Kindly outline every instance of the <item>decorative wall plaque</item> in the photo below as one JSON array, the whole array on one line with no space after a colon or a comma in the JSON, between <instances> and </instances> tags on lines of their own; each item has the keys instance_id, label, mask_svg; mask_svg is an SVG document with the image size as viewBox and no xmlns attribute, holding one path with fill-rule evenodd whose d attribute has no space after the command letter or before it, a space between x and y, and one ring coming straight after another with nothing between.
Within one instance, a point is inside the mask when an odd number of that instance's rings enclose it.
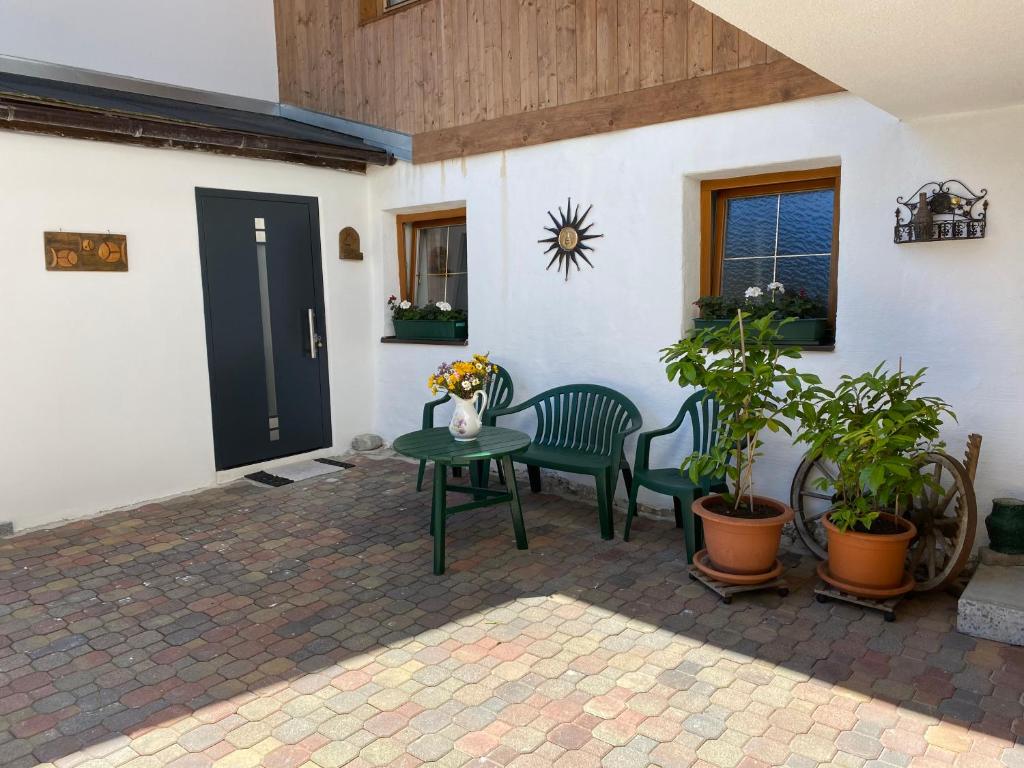
<instances>
[{"instance_id":1,"label":"decorative wall plaque","mask_svg":"<svg viewBox=\"0 0 1024 768\"><path fill-rule=\"evenodd\" d=\"M578 203L574 212L569 198L565 212L558 208L559 218L556 218L549 210L548 214L555 227L543 227L553 235L537 242L549 244L544 255L554 252L547 266L548 270L557 261L559 271L564 271L567 281L571 264L580 272L579 258L593 268L593 264L584 252L594 250L585 241L602 237L604 235L588 234L594 223L583 226L585 220L593 206L588 207L580 216Z\"/></svg>"},{"instance_id":2,"label":"decorative wall plaque","mask_svg":"<svg viewBox=\"0 0 1024 768\"><path fill-rule=\"evenodd\" d=\"M339 237L340 259L345 260L363 260L363 254L360 250L360 237L357 231L351 227L346 227L341 230Z\"/></svg>"},{"instance_id":3,"label":"decorative wall plaque","mask_svg":"<svg viewBox=\"0 0 1024 768\"><path fill-rule=\"evenodd\" d=\"M55 232L44 232L45 259L46 269L50 271L102 271L123 272L128 271L126 236L114 234Z\"/></svg>"}]
</instances>

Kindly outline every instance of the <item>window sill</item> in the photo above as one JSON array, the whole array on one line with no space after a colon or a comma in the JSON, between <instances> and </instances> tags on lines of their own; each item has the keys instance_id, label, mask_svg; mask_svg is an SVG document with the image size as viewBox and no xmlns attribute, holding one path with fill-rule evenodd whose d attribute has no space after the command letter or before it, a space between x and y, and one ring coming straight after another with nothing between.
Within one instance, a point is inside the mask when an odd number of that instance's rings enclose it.
<instances>
[{"instance_id":1,"label":"window sill","mask_svg":"<svg viewBox=\"0 0 1024 768\"><path fill-rule=\"evenodd\" d=\"M787 346L796 348L804 352L832 352L835 350L835 346L834 342L826 342L828 343L814 344L789 344L784 346Z\"/></svg>"},{"instance_id":2,"label":"window sill","mask_svg":"<svg viewBox=\"0 0 1024 768\"><path fill-rule=\"evenodd\" d=\"M451 340L439 339L401 339L395 336L385 336L380 339L381 343L390 344L434 345L443 346L468 346L468 339L455 339Z\"/></svg>"}]
</instances>

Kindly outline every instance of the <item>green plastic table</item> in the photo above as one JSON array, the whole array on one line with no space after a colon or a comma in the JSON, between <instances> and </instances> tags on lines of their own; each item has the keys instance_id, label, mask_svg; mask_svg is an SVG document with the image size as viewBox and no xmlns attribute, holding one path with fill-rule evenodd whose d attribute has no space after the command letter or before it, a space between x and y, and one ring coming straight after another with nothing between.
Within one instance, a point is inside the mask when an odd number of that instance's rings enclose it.
<instances>
[{"instance_id":1,"label":"green plastic table","mask_svg":"<svg viewBox=\"0 0 1024 768\"><path fill-rule=\"evenodd\" d=\"M483 426L476 440L465 442L456 441L446 428L420 430L403 435L394 441L393 447L397 452L415 459L430 461L434 464L432 509L430 530L434 538L433 569L435 574L443 574L445 569L445 537L447 517L459 512L509 502L517 548L524 551L528 546L518 490L511 457L526 450L532 440L527 434L511 429ZM448 472L451 467L469 467L475 462L496 459L502 465L506 486L504 490L485 488L478 480L476 485L448 485ZM447 492L470 494L474 500L451 507L447 507Z\"/></svg>"}]
</instances>

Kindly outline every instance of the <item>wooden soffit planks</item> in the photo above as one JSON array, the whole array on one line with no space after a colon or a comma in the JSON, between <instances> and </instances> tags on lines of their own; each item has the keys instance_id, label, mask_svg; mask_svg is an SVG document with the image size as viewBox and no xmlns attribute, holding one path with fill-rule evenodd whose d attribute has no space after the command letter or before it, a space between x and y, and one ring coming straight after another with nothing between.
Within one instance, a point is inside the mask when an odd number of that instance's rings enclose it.
<instances>
[{"instance_id":1,"label":"wooden soffit planks","mask_svg":"<svg viewBox=\"0 0 1024 768\"><path fill-rule=\"evenodd\" d=\"M413 140L413 163L425 163L597 134L841 92L842 88L792 60L783 58L772 62L677 81L641 89L414 135Z\"/></svg>"}]
</instances>

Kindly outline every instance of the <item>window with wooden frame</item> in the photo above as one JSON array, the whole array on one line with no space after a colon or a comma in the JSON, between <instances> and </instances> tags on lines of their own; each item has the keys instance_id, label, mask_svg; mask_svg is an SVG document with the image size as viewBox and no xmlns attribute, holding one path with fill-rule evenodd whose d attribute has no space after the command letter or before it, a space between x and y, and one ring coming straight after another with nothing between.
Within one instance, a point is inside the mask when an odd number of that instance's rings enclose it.
<instances>
[{"instance_id":1,"label":"window with wooden frame","mask_svg":"<svg viewBox=\"0 0 1024 768\"><path fill-rule=\"evenodd\" d=\"M397 215L396 220L399 267L400 297L416 305L444 301L456 309L468 310L468 273L466 229L466 208Z\"/></svg>"},{"instance_id":2,"label":"window with wooden frame","mask_svg":"<svg viewBox=\"0 0 1024 768\"><path fill-rule=\"evenodd\" d=\"M801 291L827 308L830 322L834 328L836 304L840 175L839 166L815 170L775 173L728 179L704 180L701 187L701 295L742 299L748 287L759 287L767 296L769 283L782 283L787 294Z\"/></svg>"},{"instance_id":3,"label":"window with wooden frame","mask_svg":"<svg viewBox=\"0 0 1024 768\"><path fill-rule=\"evenodd\" d=\"M425 0L359 0L359 20L360 24L365 24L373 21L382 18L390 12L397 11L422 3Z\"/></svg>"}]
</instances>

